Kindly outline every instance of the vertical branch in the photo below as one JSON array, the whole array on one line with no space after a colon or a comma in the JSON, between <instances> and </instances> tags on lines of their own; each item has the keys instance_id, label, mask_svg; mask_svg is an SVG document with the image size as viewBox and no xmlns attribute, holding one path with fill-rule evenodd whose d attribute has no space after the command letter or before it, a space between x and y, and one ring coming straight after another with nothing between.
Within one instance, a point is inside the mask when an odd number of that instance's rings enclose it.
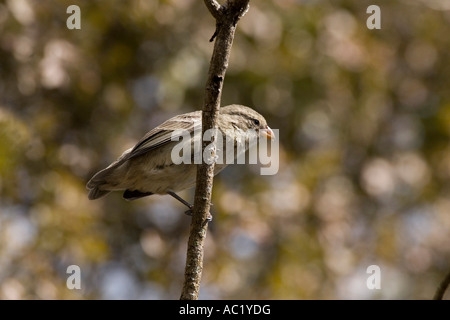
<instances>
[{"instance_id":1,"label":"vertical branch","mask_svg":"<svg viewBox=\"0 0 450 320\"><path fill-rule=\"evenodd\" d=\"M435 300L442 300L446 291L450 284L450 271L442 281L439 286L433 298Z\"/></svg>"},{"instance_id":2,"label":"vertical branch","mask_svg":"<svg viewBox=\"0 0 450 320\"><path fill-rule=\"evenodd\" d=\"M221 5L215 0L204 0L205 4L212 15L216 20L216 30L212 39L216 39L211 60L206 86L204 103L202 111L202 135L206 130L213 129L217 129L217 120L219 113L222 89L236 27L238 20L245 14L248 9L249 0L228 0L225 5ZM214 173L214 163L208 164L202 161L202 164L198 165L197 169L196 186L193 213L190 229L185 270L185 277L181 297L182 300L194 300L198 299L201 278L203 267L203 259L204 243L207 231L208 215L209 215ZM202 155L205 148L209 142L202 142ZM210 142L215 144L215 140Z\"/></svg>"}]
</instances>

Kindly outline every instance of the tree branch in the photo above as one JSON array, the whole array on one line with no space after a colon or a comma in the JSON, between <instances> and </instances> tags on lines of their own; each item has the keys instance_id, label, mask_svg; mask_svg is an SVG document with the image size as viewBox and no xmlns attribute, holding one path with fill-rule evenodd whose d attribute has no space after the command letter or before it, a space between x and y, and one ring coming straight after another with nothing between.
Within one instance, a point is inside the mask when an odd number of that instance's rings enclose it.
<instances>
[{"instance_id":1,"label":"tree branch","mask_svg":"<svg viewBox=\"0 0 450 320\"><path fill-rule=\"evenodd\" d=\"M220 20L221 18L221 11L223 7L215 0L204 0L204 2L211 14L216 20Z\"/></svg>"},{"instance_id":2,"label":"tree branch","mask_svg":"<svg viewBox=\"0 0 450 320\"><path fill-rule=\"evenodd\" d=\"M237 22L245 13L248 9L249 0L228 0L226 4L222 6L214 0L204 0L207 7L216 20L216 39L211 60L206 86L204 103L202 111L202 135L206 130L213 129L217 129L217 120L219 112L223 83L228 63ZM191 224L189 237L185 270L185 277L181 297L182 300L197 300L199 294L200 284L203 267L203 260L204 242L206 238L208 218L213 184L214 170L214 163L208 164L203 161L197 166L197 179L194 202L193 214ZM202 142L202 155L205 147L210 143ZM211 141L214 145L215 151L215 141Z\"/></svg>"},{"instance_id":3,"label":"tree branch","mask_svg":"<svg viewBox=\"0 0 450 320\"><path fill-rule=\"evenodd\" d=\"M450 272L449 272L444 279L440 284L433 298L435 300L442 300L446 291L450 284Z\"/></svg>"}]
</instances>

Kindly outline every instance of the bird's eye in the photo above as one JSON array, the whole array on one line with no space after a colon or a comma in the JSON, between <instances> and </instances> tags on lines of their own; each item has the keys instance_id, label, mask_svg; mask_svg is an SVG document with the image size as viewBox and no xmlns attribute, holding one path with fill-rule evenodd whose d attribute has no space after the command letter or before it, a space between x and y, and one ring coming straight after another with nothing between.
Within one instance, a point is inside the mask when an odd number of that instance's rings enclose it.
<instances>
[{"instance_id":1,"label":"bird's eye","mask_svg":"<svg viewBox=\"0 0 450 320\"><path fill-rule=\"evenodd\" d=\"M260 125L260 121L257 119L253 119L254 124L258 126Z\"/></svg>"}]
</instances>

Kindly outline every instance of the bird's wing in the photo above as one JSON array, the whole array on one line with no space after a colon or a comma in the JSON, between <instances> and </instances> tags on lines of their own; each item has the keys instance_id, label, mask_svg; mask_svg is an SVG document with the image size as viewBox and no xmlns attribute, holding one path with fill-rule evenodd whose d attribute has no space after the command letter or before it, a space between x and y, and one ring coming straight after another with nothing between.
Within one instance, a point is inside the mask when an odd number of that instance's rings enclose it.
<instances>
[{"instance_id":1,"label":"bird's wing","mask_svg":"<svg viewBox=\"0 0 450 320\"><path fill-rule=\"evenodd\" d=\"M172 141L176 141L178 137L182 136L182 130L186 130L190 134L196 130L201 130L201 111L197 111L174 117L148 132L134 147L127 150L114 162L104 169L96 173L87 184L87 188L91 190L90 199L95 199L105 194L99 194L100 190L98 186L106 183L108 176L124 163L128 160L146 153Z\"/></svg>"},{"instance_id":2,"label":"bird's wing","mask_svg":"<svg viewBox=\"0 0 450 320\"><path fill-rule=\"evenodd\" d=\"M196 130L201 130L201 111L196 111L171 118L159 126L151 130L143 137L127 155L125 160L127 160L141 155L168 143L172 141L177 141L180 136L182 136L184 130L190 134Z\"/></svg>"}]
</instances>

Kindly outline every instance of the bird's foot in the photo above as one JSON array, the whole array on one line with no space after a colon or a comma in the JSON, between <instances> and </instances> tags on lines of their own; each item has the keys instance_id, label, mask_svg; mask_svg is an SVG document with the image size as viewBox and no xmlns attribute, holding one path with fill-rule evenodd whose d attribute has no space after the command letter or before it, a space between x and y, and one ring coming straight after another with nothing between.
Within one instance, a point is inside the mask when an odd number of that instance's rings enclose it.
<instances>
[{"instance_id":1,"label":"bird's foot","mask_svg":"<svg viewBox=\"0 0 450 320\"><path fill-rule=\"evenodd\" d=\"M192 217L193 213L193 212L192 208L184 212L187 215ZM212 213L208 213L207 217L207 221L210 222L211 222L213 218L211 214Z\"/></svg>"},{"instance_id":2,"label":"bird's foot","mask_svg":"<svg viewBox=\"0 0 450 320\"><path fill-rule=\"evenodd\" d=\"M168 191L167 193L182 203L189 208L188 210L183 213L187 214L185 215L192 216L193 212L193 205L183 199L174 192L172 191ZM212 221L212 216L209 212L208 214L207 219L208 222ZM214 206L212 205L214 204L210 203L210 207Z\"/></svg>"}]
</instances>

